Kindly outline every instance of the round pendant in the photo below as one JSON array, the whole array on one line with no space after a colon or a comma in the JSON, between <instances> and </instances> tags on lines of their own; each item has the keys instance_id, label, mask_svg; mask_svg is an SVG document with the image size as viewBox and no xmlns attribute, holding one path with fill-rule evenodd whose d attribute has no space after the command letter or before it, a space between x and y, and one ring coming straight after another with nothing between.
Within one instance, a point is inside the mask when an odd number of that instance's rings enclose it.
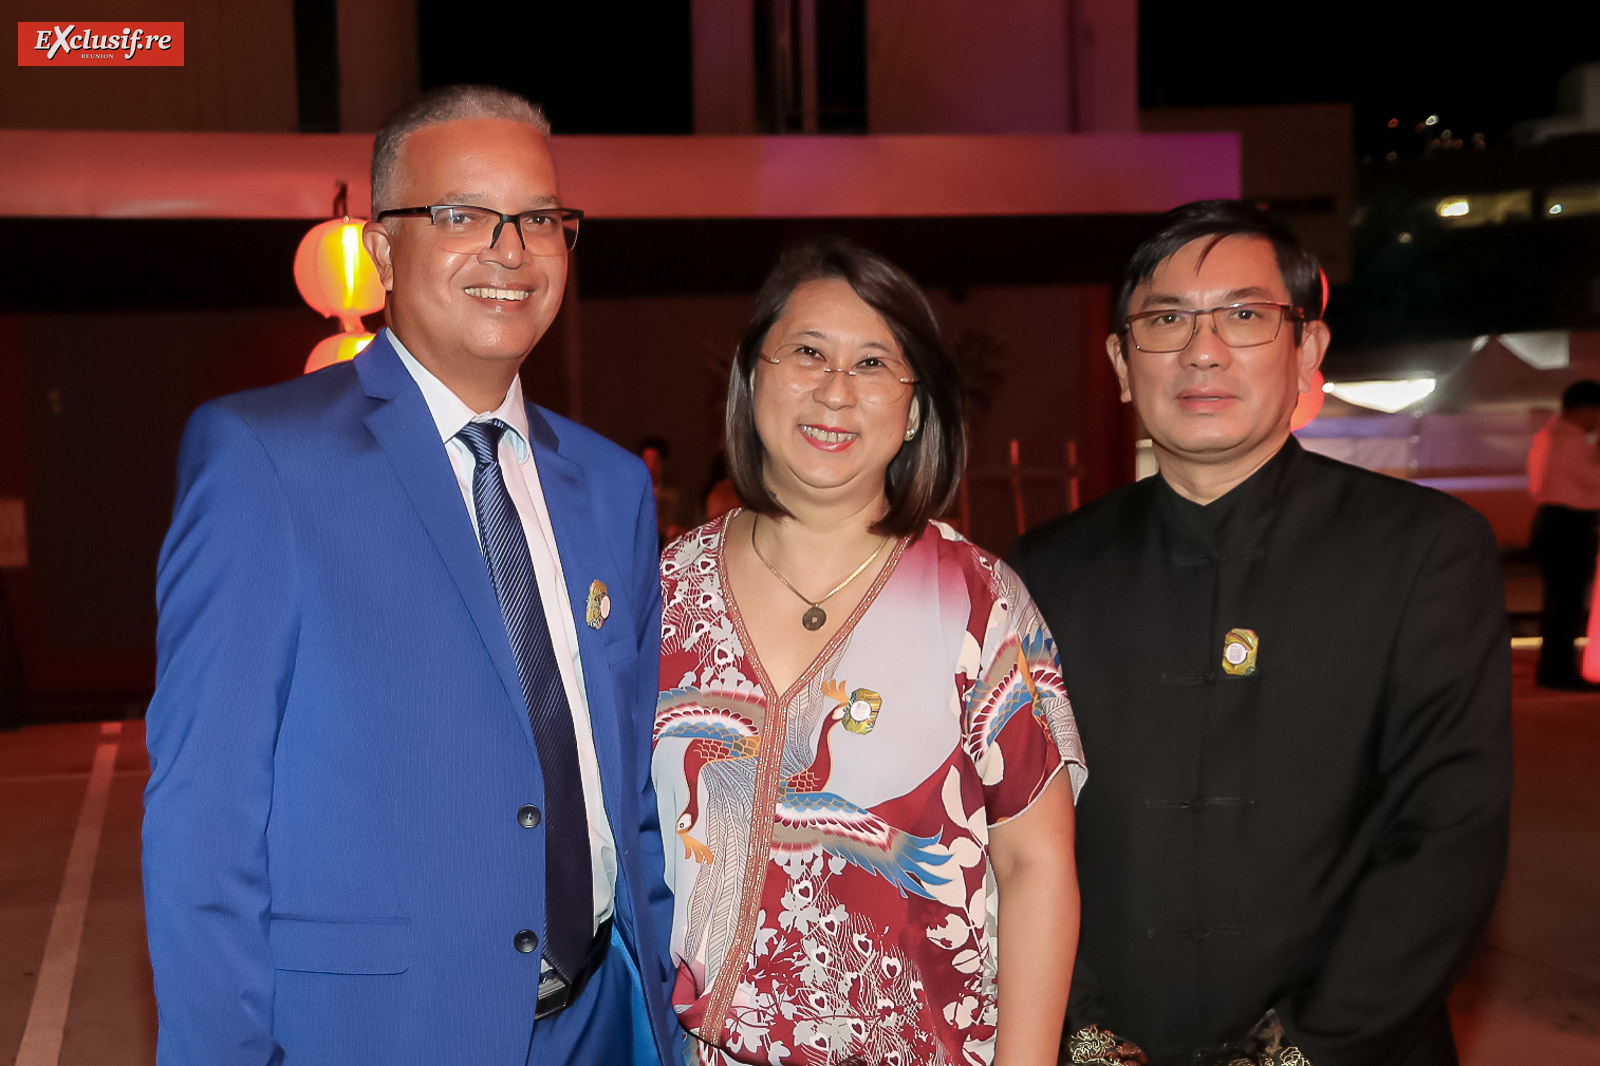
<instances>
[{"instance_id":1,"label":"round pendant","mask_svg":"<svg viewBox=\"0 0 1600 1066\"><path fill-rule=\"evenodd\" d=\"M802 617L802 625L811 632L819 629L827 622L826 612L819 606L812 606Z\"/></svg>"}]
</instances>

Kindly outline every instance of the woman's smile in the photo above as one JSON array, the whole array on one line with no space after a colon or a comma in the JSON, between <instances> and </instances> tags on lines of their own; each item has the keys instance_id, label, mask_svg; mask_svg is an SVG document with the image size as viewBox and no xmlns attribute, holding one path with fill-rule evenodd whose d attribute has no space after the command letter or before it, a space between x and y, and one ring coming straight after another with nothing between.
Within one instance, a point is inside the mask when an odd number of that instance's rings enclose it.
<instances>
[{"instance_id":1,"label":"woman's smile","mask_svg":"<svg viewBox=\"0 0 1600 1066\"><path fill-rule=\"evenodd\" d=\"M802 424L799 428L800 433L811 444L820 450L832 452L843 451L858 439L861 434L833 427L811 424Z\"/></svg>"}]
</instances>

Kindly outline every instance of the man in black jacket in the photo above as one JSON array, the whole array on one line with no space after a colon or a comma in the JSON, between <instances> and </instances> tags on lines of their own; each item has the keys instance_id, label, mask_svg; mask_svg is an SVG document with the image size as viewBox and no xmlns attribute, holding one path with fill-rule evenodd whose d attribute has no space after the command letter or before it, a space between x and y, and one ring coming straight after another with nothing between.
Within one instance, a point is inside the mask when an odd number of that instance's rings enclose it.
<instances>
[{"instance_id":1,"label":"man in black jacket","mask_svg":"<svg viewBox=\"0 0 1600 1066\"><path fill-rule=\"evenodd\" d=\"M1124 279L1107 347L1123 390L1149 432L1161 473L1024 536L1012 558L1051 626L1095 778L1078 807L1077 851L1084 915L1068 1020L1074 1062L1447 1066L1457 1061L1445 1001L1488 915L1505 865L1510 783L1509 648L1495 541L1482 517L1447 496L1305 452L1288 432L1298 394L1307 390L1328 343L1318 263L1264 213L1233 202L1207 202L1179 207L1135 253Z\"/></svg>"}]
</instances>

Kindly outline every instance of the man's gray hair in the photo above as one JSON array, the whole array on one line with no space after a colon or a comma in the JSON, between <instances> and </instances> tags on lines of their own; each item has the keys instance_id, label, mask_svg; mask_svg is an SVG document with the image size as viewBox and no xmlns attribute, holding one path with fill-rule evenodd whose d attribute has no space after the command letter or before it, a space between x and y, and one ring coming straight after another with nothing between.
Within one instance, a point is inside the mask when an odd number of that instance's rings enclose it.
<instances>
[{"instance_id":1,"label":"man's gray hair","mask_svg":"<svg viewBox=\"0 0 1600 1066\"><path fill-rule=\"evenodd\" d=\"M530 125L547 137L550 132L550 124L541 109L518 94L492 86L456 85L432 90L392 117L375 137L371 164L372 208L374 217L383 210L400 206L391 202L400 152L406 139L419 129L433 124L470 119L505 119Z\"/></svg>"}]
</instances>

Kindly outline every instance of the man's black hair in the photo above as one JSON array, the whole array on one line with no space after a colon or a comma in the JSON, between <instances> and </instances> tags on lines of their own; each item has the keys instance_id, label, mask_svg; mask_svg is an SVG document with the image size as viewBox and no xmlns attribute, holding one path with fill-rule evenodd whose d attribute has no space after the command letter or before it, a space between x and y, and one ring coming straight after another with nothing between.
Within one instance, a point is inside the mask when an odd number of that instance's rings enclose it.
<instances>
[{"instance_id":1,"label":"man's black hair","mask_svg":"<svg viewBox=\"0 0 1600 1066\"><path fill-rule=\"evenodd\" d=\"M1183 205L1165 214L1156 230L1142 241L1128 262L1114 307L1113 328L1120 334L1135 288L1151 279L1160 265L1181 249L1195 240L1207 240L1202 259L1223 239L1234 236L1256 237L1270 241L1291 302L1302 314L1296 325L1296 343L1300 340L1301 322L1322 318L1322 272L1318 260L1300 244L1297 238L1282 224L1257 205L1231 200L1204 200Z\"/></svg>"},{"instance_id":2,"label":"man's black hair","mask_svg":"<svg viewBox=\"0 0 1600 1066\"><path fill-rule=\"evenodd\" d=\"M1600 408L1600 382L1592 379L1583 379L1568 385L1562 394L1562 408L1564 412L1587 408Z\"/></svg>"}]
</instances>

